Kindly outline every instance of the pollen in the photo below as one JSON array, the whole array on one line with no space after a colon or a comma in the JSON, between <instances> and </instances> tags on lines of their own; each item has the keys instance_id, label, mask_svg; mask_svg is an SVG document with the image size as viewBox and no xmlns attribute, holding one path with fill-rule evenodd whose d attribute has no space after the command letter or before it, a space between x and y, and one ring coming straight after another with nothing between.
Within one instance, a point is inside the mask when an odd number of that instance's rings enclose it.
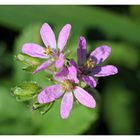
<instances>
[{"instance_id":1,"label":"pollen","mask_svg":"<svg viewBox=\"0 0 140 140\"><path fill-rule=\"evenodd\" d=\"M74 84L73 86L72 81L68 80L64 80L61 84L61 89L64 91L68 91L68 92L72 90L74 88Z\"/></svg>"},{"instance_id":2,"label":"pollen","mask_svg":"<svg viewBox=\"0 0 140 140\"><path fill-rule=\"evenodd\" d=\"M89 69L93 69L95 65L95 61L93 61L90 57L86 62L86 64Z\"/></svg>"},{"instance_id":3,"label":"pollen","mask_svg":"<svg viewBox=\"0 0 140 140\"><path fill-rule=\"evenodd\" d=\"M46 47L44 50L44 54L49 55L53 52L51 50L50 47Z\"/></svg>"}]
</instances>

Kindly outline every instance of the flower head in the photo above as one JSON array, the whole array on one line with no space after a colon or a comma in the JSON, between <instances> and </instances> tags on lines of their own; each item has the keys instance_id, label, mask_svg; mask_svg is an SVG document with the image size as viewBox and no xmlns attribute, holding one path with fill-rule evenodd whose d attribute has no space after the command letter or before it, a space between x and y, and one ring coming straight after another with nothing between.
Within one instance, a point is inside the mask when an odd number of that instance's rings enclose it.
<instances>
[{"instance_id":1,"label":"flower head","mask_svg":"<svg viewBox=\"0 0 140 140\"><path fill-rule=\"evenodd\" d=\"M73 106L74 98L74 97L82 104L87 107L91 108L95 108L96 104L96 102L94 98L86 91L80 87L78 85L79 81L77 77L77 71L74 65L73 66L71 62L71 65L67 68L62 68L59 72L55 74L54 78L58 81L58 84L45 88L38 96L38 100L40 104L48 103L53 101L61 97L62 96L61 106L60 113L62 118L65 119L68 117Z\"/></svg>"},{"instance_id":2,"label":"flower head","mask_svg":"<svg viewBox=\"0 0 140 140\"><path fill-rule=\"evenodd\" d=\"M46 47L43 47L37 44L33 43L28 43L24 44L22 48L22 52L33 57L39 57L37 58L47 59L47 61L46 61L39 66L33 73L34 74L40 71L41 70L45 69L49 66L55 63L55 67L58 68L62 67L64 63L64 54L62 52L66 44L71 30L71 26L70 24L66 24L61 30L59 34L58 40L58 44L57 46L56 43L55 35L54 33L50 26L46 23L44 23L41 28L40 30L40 34L43 41ZM58 49L57 48L58 45Z\"/></svg>"},{"instance_id":3,"label":"flower head","mask_svg":"<svg viewBox=\"0 0 140 140\"><path fill-rule=\"evenodd\" d=\"M78 66L76 66L78 70L78 77L91 87L96 87L97 83L95 79L95 77L103 77L113 75L118 73L118 69L115 66L111 65L101 66L102 62L103 62L107 59L111 52L111 48L105 45L101 46L97 48L93 51L91 53L88 58L87 56L87 52L86 47L87 49L86 43L86 39L84 37L80 37L78 43L77 53L78 59ZM74 65L76 65L75 63Z\"/></svg>"}]
</instances>

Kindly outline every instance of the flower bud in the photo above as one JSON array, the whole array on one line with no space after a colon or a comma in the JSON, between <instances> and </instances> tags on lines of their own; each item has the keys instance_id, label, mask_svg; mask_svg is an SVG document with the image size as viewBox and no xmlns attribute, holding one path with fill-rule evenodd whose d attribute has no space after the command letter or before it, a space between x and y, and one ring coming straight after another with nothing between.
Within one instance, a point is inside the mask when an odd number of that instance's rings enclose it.
<instances>
[{"instance_id":1,"label":"flower bud","mask_svg":"<svg viewBox=\"0 0 140 140\"><path fill-rule=\"evenodd\" d=\"M37 67L38 66L41 64L41 60L39 58L31 57L25 54L19 53L21 54L19 54L15 56L17 60L21 62L27 66L23 67L23 71L24 70L31 72L34 71Z\"/></svg>"},{"instance_id":2,"label":"flower bud","mask_svg":"<svg viewBox=\"0 0 140 140\"><path fill-rule=\"evenodd\" d=\"M55 102L49 102L51 103L44 104L34 103L32 107L33 110L39 110L42 115L46 114L52 107L54 103Z\"/></svg>"},{"instance_id":3,"label":"flower bud","mask_svg":"<svg viewBox=\"0 0 140 140\"><path fill-rule=\"evenodd\" d=\"M36 97L38 93L39 93L41 89L37 84L38 83L32 82L25 82L21 84L13 88L12 87L12 92L14 96L15 96L18 101L25 101L30 100Z\"/></svg>"},{"instance_id":4,"label":"flower bud","mask_svg":"<svg viewBox=\"0 0 140 140\"><path fill-rule=\"evenodd\" d=\"M33 65L39 65L41 62L42 61L38 58L32 57L25 54L19 53L21 54L19 54L16 56L17 60L18 60L24 63L24 64Z\"/></svg>"}]
</instances>

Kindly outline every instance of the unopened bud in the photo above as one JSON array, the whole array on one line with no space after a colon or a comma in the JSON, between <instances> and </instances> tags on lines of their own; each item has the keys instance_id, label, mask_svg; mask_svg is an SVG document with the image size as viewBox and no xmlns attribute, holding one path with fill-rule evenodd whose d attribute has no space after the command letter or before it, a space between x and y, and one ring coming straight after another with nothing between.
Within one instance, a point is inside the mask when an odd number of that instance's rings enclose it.
<instances>
[{"instance_id":1,"label":"unopened bud","mask_svg":"<svg viewBox=\"0 0 140 140\"><path fill-rule=\"evenodd\" d=\"M49 102L51 103L44 104L34 103L32 109L35 110L39 110L42 115L46 114L52 107L54 103L55 102Z\"/></svg>"},{"instance_id":2,"label":"unopened bud","mask_svg":"<svg viewBox=\"0 0 140 140\"><path fill-rule=\"evenodd\" d=\"M24 64L33 65L39 65L41 62L42 61L38 58L32 57L25 54L19 53L21 54L19 54L16 56L17 60L18 60L24 63Z\"/></svg>"},{"instance_id":3,"label":"unopened bud","mask_svg":"<svg viewBox=\"0 0 140 140\"><path fill-rule=\"evenodd\" d=\"M40 91L42 89L36 84L38 83L32 82L25 82L21 84L13 88L12 87L12 92L14 96L15 96L18 101L25 101L30 100L36 97Z\"/></svg>"}]
</instances>

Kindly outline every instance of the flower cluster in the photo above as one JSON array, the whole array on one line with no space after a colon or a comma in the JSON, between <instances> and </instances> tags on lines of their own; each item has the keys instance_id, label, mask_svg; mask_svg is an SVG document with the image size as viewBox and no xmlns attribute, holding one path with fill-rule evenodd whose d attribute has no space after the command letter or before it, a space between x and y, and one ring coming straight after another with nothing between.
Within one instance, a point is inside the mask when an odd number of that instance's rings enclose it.
<instances>
[{"instance_id":1,"label":"flower cluster","mask_svg":"<svg viewBox=\"0 0 140 140\"><path fill-rule=\"evenodd\" d=\"M111 54L111 48L105 45L99 47L94 50L87 56L87 49L86 40L83 36L79 37L77 51L77 64L74 60L67 58L66 53L64 53L64 47L65 47L70 34L71 28L71 24L66 24L61 30L58 37L58 42L56 43L55 35L51 27L45 22L40 29L40 34L44 44L45 44L45 48L39 45L34 43L27 43L23 45L22 49L22 53L32 57L43 59L43 63L38 66L33 72L34 74L42 70L48 69L48 67L52 66L55 68L52 74L54 85L49 86L44 89L38 94L37 99L39 104L48 104L53 102L58 99L62 98L60 109L60 113L62 118L64 119L68 118L69 115L73 106L74 101L78 101L81 104L89 108L96 108L96 102L92 95L85 90L80 83L83 83L91 88L95 88L97 85L97 77L103 77L113 75L119 72L115 66L111 65L102 66L102 64L107 57Z\"/></svg>"}]
</instances>

